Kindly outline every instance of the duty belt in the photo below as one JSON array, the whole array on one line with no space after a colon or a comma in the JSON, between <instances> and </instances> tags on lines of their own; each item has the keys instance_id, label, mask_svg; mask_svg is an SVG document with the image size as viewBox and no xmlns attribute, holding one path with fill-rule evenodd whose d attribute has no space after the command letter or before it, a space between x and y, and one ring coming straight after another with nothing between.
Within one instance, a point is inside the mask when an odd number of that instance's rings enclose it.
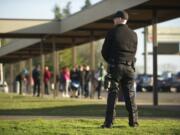
<instances>
[{"instance_id":1,"label":"duty belt","mask_svg":"<svg viewBox=\"0 0 180 135\"><path fill-rule=\"evenodd\" d=\"M131 61L121 61L117 64L122 64L130 66L134 63Z\"/></svg>"},{"instance_id":2,"label":"duty belt","mask_svg":"<svg viewBox=\"0 0 180 135\"><path fill-rule=\"evenodd\" d=\"M123 65L132 66L133 65L133 61L121 61L123 60L119 61L118 63L114 64L111 65L117 66L123 64Z\"/></svg>"},{"instance_id":3,"label":"duty belt","mask_svg":"<svg viewBox=\"0 0 180 135\"><path fill-rule=\"evenodd\" d=\"M135 62L131 61L119 60L121 61L111 63L110 66L110 67L114 67L120 65L121 64L131 66L135 64L133 63Z\"/></svg>"}]
</instances>

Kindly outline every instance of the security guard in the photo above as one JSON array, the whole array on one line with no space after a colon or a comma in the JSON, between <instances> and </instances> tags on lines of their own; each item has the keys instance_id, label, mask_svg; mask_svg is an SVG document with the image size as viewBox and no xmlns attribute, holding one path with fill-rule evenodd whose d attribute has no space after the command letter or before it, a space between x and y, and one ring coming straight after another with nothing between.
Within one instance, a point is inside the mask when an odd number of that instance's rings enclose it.
<instances>
[{"instance_id":1,"label":"security guard","mask_svg":"<svg viewBox=\"0 0 180 135\"><path fill-rule=\"evenodd\" d=\"M110 83L108 93L107 104L105 120L104 124L101 126L104 128L111 128L112 126L115 114L115 106L118 93L119 89L119 86L121 86L127 110L128 110L129 116L129 126L132 127L136 127L138 126L137 117L138 119L138 114L137 107L135 101L134 77L135 67L134 69L135 55L137 48L137 36L135 32L129 28L126 24L128 19L128 15L127 12L123 11L119 11L114 15L113 20L115 26L107 33L101 52L104 59L108 64L109 65L108 74L106 77L106 80L110 80Z\"/></svg>"}]
</instances>

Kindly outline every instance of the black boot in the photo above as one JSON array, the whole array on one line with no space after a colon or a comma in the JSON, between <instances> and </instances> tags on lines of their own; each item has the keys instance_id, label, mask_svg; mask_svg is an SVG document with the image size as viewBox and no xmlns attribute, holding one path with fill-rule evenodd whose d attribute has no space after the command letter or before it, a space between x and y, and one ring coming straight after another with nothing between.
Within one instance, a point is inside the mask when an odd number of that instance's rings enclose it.
<instances>
[{"instance_id":1,"label":"black boot","mask_svg":"<svg viewBox=\"0 0 180 135\"><path fill-rule=\"evenodd\" d=\"M107 102L106 115L104 124L100 127L105 128L111 128L113 124L114 119L115 115L114 117L115 113L115 105L117 94L116 92L109 92Z\"/></svg>"},{"instance_id":2,"label":"black boot","mask_svg":"<svg viewBox=\"0 0 180 135\"><path fill-rule=\"evenodd\" d=\"M105 124L101 125L101 128L112 128L112 124L110 124L105 122L103 123Z\"/></svg>"},{"instance_id":3,"label":"black boot","mask_svg":"<svg viewBox=\"0 0 180 135\"><path fill-rule=\"evenodd\" d=\"M129 126L132 127L138 127L139 126L138 122L133 122L135 123L129 123Z\"/></svg>"}]
</instances>

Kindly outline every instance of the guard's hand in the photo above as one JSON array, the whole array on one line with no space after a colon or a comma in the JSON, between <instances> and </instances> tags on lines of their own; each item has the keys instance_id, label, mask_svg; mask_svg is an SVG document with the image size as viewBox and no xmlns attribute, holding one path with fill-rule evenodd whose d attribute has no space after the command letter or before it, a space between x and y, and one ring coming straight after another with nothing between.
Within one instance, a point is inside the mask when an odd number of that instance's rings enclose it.
<instances>
[{"instance_id":1,"label":"guard's hand","mask_svg":"<svg viewBox=\"0 0 180 135\"><path fill-rule=\"evenodd\" d=\"M112 78L110 74L108 74L105 76L104 83L104 89L108 91L111 85L111 82Z\"/></svg>"}]
</instances>

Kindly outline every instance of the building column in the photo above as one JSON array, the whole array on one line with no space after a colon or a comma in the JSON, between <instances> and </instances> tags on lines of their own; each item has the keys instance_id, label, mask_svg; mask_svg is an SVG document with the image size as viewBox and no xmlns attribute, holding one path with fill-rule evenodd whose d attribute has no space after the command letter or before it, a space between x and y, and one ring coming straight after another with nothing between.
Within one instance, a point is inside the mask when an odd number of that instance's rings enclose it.
<instances>
[{"instance_id":1,"label":"building column","mask_svg":"<svg viewBox=\"0 0 180 135\"><path fill-rule=\"evenodd\" d=\"M3 82L4 81L3 76L3 64L0 63L0 82Z\"/></svg>"},{"instance_id":2,"label":"building column","mask_svg":"<svg viewBox=\"0 0 180 135\"><path fill-rule=\"evenodd\" d=\"M30 80L29 85L28 87L30 87L28 89L31 94L32 90L32 82L31 84L32 78L32 59L31 57L28 61L29 71L29 78L30 79L29 82Z\"/></svg>"},{"instance_id":3,"label":"building column","mask_svg":"<svg viewBox=\"0 0 180 135\"><path fill-rule=\"evenodd\" d=\"M43 49L44 51L43 46L43 41L42 39L40 47L40 51L41 57L40 55L41 59L41 82L40 93L42 94L40 94L42 98L44 95L44 80L43 82L44 73L45 59L45 57L43 53L44 53Z\"/></svg>"},{"instance_id":4,"label":"building column","mask_svg":"<svg viewBox=\"0 0 180 135\"><path fill-rule=\"evenodd\" d=\"M57 97L58 93L56 85L57 83L56 82L57 68L57 58L56 45L55 38L52 39L52 44L53 58L53 65L54 69L53 73L53 77L54 89L54 93L53 91L54 98Z\"/></svg>"},{"instance_id":5,"label":"building column","mask_svg":"<svg viewBox=\"0 0 180 135\"><path fill-rule=\"evenodd\" d=\"M15 77L14 79L14 64L12 62L10 65L10 81L9 92L14 92L14 88L13 90L14 87L13 86Z\"/></svg>"},{"instance_id":6,"label":"building column","mask_svg":"<svg viewBox=\"0 0 180 135\"><path fill-rule=\"evenodd\" d=\"M3 73L3 65L4 64L0 63L0 82L4 82ZM0 49L3 44L3 41L2 40L4 39L0 39Z\"/></svg>"},{"instance_id":7,"label":"building column","mask_svg":"<svg viewBox=\"0 0 180 135\"><path fill-rule=\"evenodd\" d=\"M25 67L25 61L20 61L19 64L19 73L22 72L22 71Z\"/></svg>"},{"instance_id":8,"label":"building column","mask_svg":"<svg viewBox=\"0 0 180 135\"><path fill-rule=\"evenodd\" d=\"M91 65L91 69L94 70L95 70L95 47L94 43L93 39L94 41L94 36L93 32L91 32L90 43L90 57L91 61L90 59Z\"/></svg>"},{"instance_id":9,"label":"building column","mask_svg":"<svg viewBox=\"0 0 180 135\"><path fill-rule=\"evenodd\" d=\"M147 49L147 44L148 32L148 28L146 27L144 27L144 74L147 74L147 58L148 54Z\"/></svg>"},{"instance_id":10,"label":"building column","mask_svg":"<svg viewBox=\"0 0 180 135\"><path fill-rule=\"evenodd\" d=\"M153 11L153 20L152 25L153 23L152 29L153 45L153 105L156 106L158 105L158 92L157 83L158 67L157 56L158 50L157 52L158 47L157 38L157 11Z\"/></svg>"},{"instance_id":11,"label":"building column","mask_svg":"<svg viewBox=\"0 0 180 135\"><path fill-rule=\"evenodd\" d=\"M59 51L56 51L56 72L57 76L55 77L59 77L57 78L56 79L56 85L57 95L58 97L59 87L59 80L58 82L59 78L60 73L59 62L60 60Z\"/></svg>"},{"instance_id":12,"label":"building column","mask_svg":"<svg viewBox=\"0 0 180 135\"><path fill-rule=\"evenodd\" d=\"M60 58L58 50L56 53L57 65L57 73L59 76L59 69L60 71L59 66Z\"/></svg>"},{"instance_id":13,"label":"building column","mask_svg":"<svg viewBox=\"0 0 180 135\"><path fill-rule=\"evenodd\" d=\"M73 67L76 63L77 65L77 53L75 45L75 40L73 38L72 43L72 47L73 45L72 50L72 61Z\"/></svg>"},{"instance_id":14,"label":"building column","mask_svg":"<svg viewBox=\"0 0 180 135\"><path fill-rule=\"evenodd\" d=\"M19 73L17 74L22 74L22 70L24 69L25 63L24 61L20 61L19 64ZM24 90L24 83L22 79L19 91L19 94L22 95Z\"/></svg>"}]
</instances>

